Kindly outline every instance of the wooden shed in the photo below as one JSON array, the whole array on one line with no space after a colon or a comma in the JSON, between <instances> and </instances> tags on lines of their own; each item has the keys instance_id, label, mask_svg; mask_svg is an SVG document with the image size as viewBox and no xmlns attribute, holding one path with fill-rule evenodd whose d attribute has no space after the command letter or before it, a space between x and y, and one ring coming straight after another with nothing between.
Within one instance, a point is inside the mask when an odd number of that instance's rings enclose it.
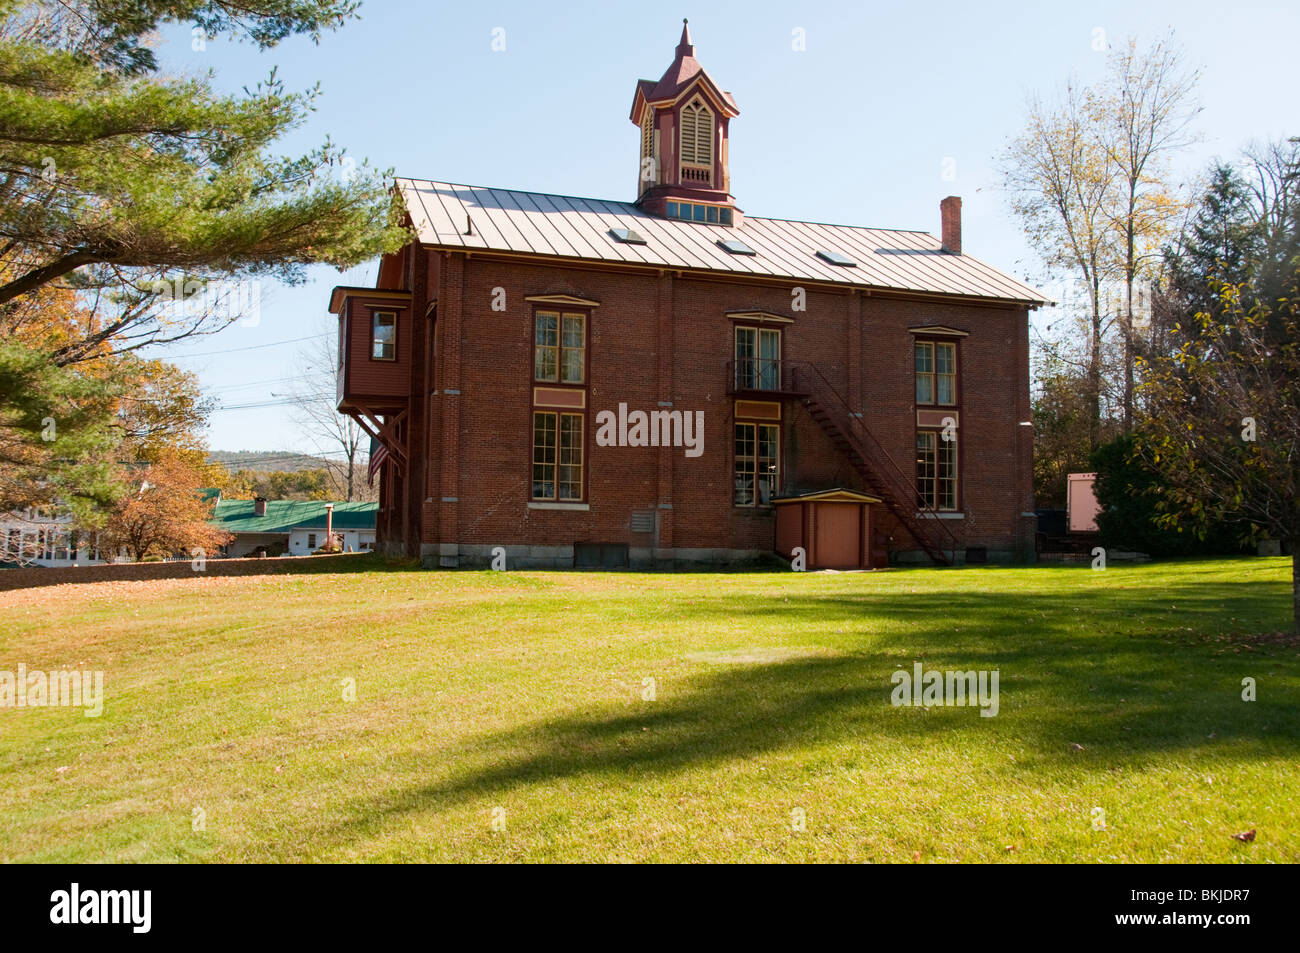
<instances>
[{"instance_id":1,"label":"wooden shed","mask_svg":"<svg viewBox=\"0 0 1300 953\"><path fill-rule=\"evenodd\" d=\"M776 514L776 551L785 558L790 558L795 547L802 547L806 555L806 569L864 569L873 567L872 546L871 504L881 503L880 499L855 490L836 488L773 498Z\"/></svg>"}]
</instances>

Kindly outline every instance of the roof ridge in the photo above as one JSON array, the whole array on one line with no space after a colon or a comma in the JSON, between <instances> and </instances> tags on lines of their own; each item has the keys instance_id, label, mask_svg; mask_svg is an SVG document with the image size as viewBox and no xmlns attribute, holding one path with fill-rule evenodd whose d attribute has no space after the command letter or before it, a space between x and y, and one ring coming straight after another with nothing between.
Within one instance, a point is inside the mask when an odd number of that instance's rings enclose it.
<instances>
[{"instance_id":1,"label":"roof ridge","mask_svg":"<svg viewBox=\"0 0 1300 953\"><path fill-rule=\"evenodd\" d=\"M469 183L427 179L419 179L406 176L394 176L395 180L417 183L427 183L433 185L445 185L475 190L508 192L531 195L539 195L625 206L648 218L658 218L643 211L636 203L615 199L516 188L483 186ZM879 226L857 225L841 222L828 222L772 216L762 216L745 213L744 220L792 222L801 224L820 225L827 227L863 229L873 231L884 231L935 236L933 232L921 229L892 228ZM676 221L671 218L664 221Z\"/></svg>"}]
</instances>

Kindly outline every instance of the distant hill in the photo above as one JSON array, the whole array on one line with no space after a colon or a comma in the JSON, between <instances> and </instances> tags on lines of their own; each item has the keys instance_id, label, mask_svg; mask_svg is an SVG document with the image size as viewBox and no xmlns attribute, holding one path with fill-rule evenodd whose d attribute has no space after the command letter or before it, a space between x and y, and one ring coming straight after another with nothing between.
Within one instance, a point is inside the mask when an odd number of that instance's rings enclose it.
<instances>
[{"instance_id":1,"label":"distant hill","mask_svg":"<svg viewBox=\"0 0 1300 953\"><path fill-rule=\"evenodd\" d=\"M289 472L302 470L323 468L327 465L322 458L290 451L209 451L208 462L224 465L230 470L248 470L266 472L282 471Z\"/></svg>"}]
</instances>

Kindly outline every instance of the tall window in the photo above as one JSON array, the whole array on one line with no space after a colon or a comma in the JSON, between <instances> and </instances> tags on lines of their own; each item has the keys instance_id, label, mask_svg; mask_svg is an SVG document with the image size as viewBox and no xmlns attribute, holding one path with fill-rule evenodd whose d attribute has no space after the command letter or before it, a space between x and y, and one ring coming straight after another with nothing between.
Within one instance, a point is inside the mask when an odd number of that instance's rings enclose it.
<instances>
[{"instance_id":1,"label":"tall window","mask_svg":"<svg viewBox=\"0 0 1300 953\"><path fill-rule=\"evenodd\" d=\"M583 497L583 436L584 414L576 413L534 411L532 499L542 501L580 501Z\"/></svg>"},{"instance_id":2,"label":"tall window","mask_svg":"<svg viewBox=\"0 0 1300 953\"><path fill-rule=\"evenodd\" d=\"M538 311L535 316L535 366L534 377L536 381L553 383L584 384L586 345L585 335L586 319L585 314Z\"/></svg>"},{"instance_id":3,"label":"tall window","mask_svg":"<svg viewBox=\"0 0 1300 953\"><path fill-rule=\"evenodd\" d=\"M740 389L779 390L780 385L780 330L738 326L735 330L735 353L736 387Z\"/></svg>"},{"instance_id":4,"label":"tall window","mask_svg":"<svg viewBox=\"0 0 1300 953\"><path fill-rule=\"evenodd\" d=\"M931 405L953 405L957 403L957 385L956 344L949 342L917 341L915 345L915 371L916 403Z\"/></svg>"},{"instance_id":5,"label":"tall window","mask_svg":"<svg viewBox=\"0 0 1300 953\"><path fill-rule=\"evenodd\" d=\"M768 505L779 486L779 426L775 424L736 422L734 426L734 485L733 504L739 506Z\"/></svg>"},{"instance_id":6,"label":"tall window","mask_svg":"<svg viewBox=\"0 0 1300 953\"><path fill-rule=\"evenodd\" d=\"M377 312L372 312L372 359L391 361L396 359L396 314L392 312Z\"/></svg>"},{"instance_id":7,"label":"tall window","mask_svg":"<svg viewBox=\"0 0 1300 953\"><path fill-rule=\"evenodd\" d=\"M680 158L683 163L708 167L713 161L713 113L701 100L697 99L682 108L680 116Z\"/></svg>"},{"instance_id":8,"label":"tall window","mask_svg":"<svg viewBox=\"0 0 1300 953\"><path fill-rule=\"evenodd\" d=\"M944 439L940 431L925 430L917 432L917 481L918 503L920 508L954 512L957 508L957 441L955 435L950 439Z\"/></svg>"}]
</instances>

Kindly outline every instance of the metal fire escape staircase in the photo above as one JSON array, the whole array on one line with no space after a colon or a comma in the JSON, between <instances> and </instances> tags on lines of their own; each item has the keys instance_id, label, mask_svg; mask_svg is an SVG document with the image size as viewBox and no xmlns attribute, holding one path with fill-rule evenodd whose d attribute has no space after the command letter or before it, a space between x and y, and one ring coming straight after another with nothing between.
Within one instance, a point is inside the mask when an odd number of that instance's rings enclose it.
<instances>
[{"instance_id":1,"label":"metal fire escape staircase","mask_svg":"<svg viewBox=\"0 0 1300 953\"><path fill-rule=\"evenodd\" d=\"M854 413L846 401L814 364L806 362L772 361L776 390L781 396L798 398L811 417L860 476L866 489L876 496L930 558L940 565L954 564L959 542L937 511L920 501L913 478L908 477L858 414ZM747 396L757 396L763 392L736 386L735 393L745 391ZM741 365L739 378L732 374L733 382L754 374Z\"/></svg>"},{"instance_id":2,"label":"metal fire escape staircase","mask_svg":"<svg viewBox=\"0 0 1300 953\"><path fill-rule=\"evenodd\" d=\"M800 368L799 376L807 392L803 402L808 413L859 474L868 490L881 498L888 511L909 531L919 546L937 563L950 566L955 560L958 540L933 508L924 506L918 497L914 479L908 478L868 427L814 365L807 364Z\"/></svg>"}]
</instances>

